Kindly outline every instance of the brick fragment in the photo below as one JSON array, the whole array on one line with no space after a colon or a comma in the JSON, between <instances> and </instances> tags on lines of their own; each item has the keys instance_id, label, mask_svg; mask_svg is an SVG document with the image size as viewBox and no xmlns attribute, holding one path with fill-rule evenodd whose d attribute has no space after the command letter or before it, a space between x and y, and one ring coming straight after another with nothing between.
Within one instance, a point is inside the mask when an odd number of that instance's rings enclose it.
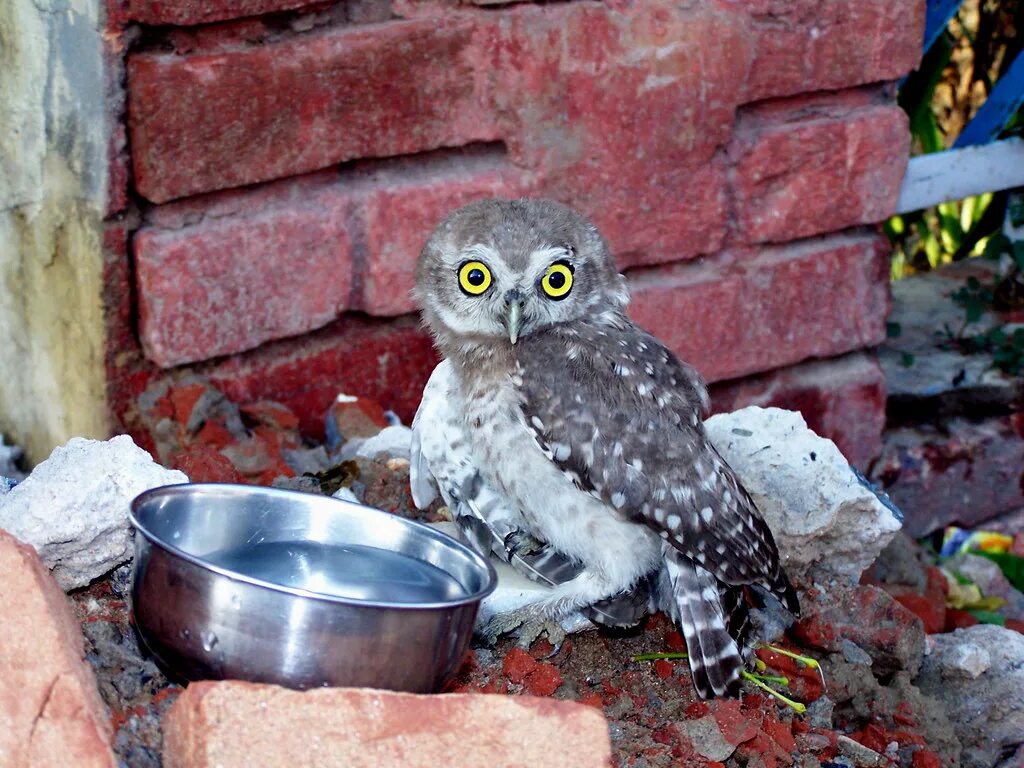
<instances>
[{"instance_id":1,"label":"brick fragment","mask_svg":"<svg viewBox=\"0 0 1024 768\"><path fill-rule=\"evenodd\" d=\"M331 405L326 418L328 423L327 431L338 443L356 438L367 438L377 434L389 424L384 410L380 404L373 400L366 398L350 396L340 392Z\"/></svg>"},{"instance_id":2,"label":"brick fragment","mask_svg":"<svg viewBox=\"0 0 1024 768\"><path fill-rule=\"evenodd\" d=\"M756 254L738 250L699 262L638 270L628 273L633 300L629 310L632 317L712 382L784 366L813 357L828 357L879 343L885 336L884 320L888 307L888 247L885 238L875 232L852 232L762 249Z\"/></svg>"},{"instance_id":3,"label":"brick fragment","mask_svg":"<svg viewBox=\"0 0 1024 768\"><path fill-rule=\"evenodd\" d=\"M909 153L910 136L906 114L880 90L862 89L830 94L816 94L760 104L741 111L728 152L735 164L731 177L737 215L736 236L743 242L780 242L883 220L894 212Z\"/></svg>"},{"instance_id":4,"label":"brick fragment","mask_svg":"<svg viewBox=\"0 0 1024 768\"><path fill-rule=\"evenodd\" d=\"M851 588L831 588L828 594L816 589L809 590L801 600L802 616L791 630L794 637L808 646L831 652L840 652L843 639L850 640L863 649L872 657L874 671L884 674L904 669L914 676L920 667L925 648L925 633L921 620L881 589L868 585Z\"/></svg>"},{"instance_id":5,"label":"brick fragment","mask_svg":"<svg viewBox=\"0 0 1024 768\"><path fill-rule=\"evenodd\" d=\"M871 474L905 513L904 530L913 537L922 536L950 524L973 527L997 515L1024 507L1024 435L1012 415L978 420L960 417L947 419L940 426L924 425L892 428L887 432L882 454Z\"/></svg>"},{"instance_id":6,"label":"brick fragment","mask_svg":"<svg viewBox=\"0 0 1024 768\"><path fill-rule=\"evenodd\" d=\"M321 689L299 692L273 686L227 681L193 683L174 703L164 721L164 762L167 768L258 768L285 765L326 764L373 768L384 765L421 766L455 765L522 766L550 762L568 768L603 768L612 761L606 721L595 708L571 702L529 697L485 696L470 694L420 695L363 689Z\"/></svg>"},{"instance_id":7,"label":"brick fragment","mask_svg":"<svg viewBox=\"0 0 1024 768\"><path fill-rule=\"evenodd\" d=\"M81 768L114 768L116 761L110 747L110 721L85 655L81 632L66 597L32 547L0 530L0 583L4 584L0 612L3 635L0 649L0 764L14 768L71 765Z\"/></svg>"},{"instance_id":8,"label":"brick fragment","mask_svg":"<svg viewBox=\"0 0 1024 768\"><path fill-rule=\"evenodd\" d=\"M894 599L921 619L926 634L943 633L946 623L946 608L944 603L941 599L937 599L926 596L913 594L897 594Z\"/></svg>"}]
</instances>

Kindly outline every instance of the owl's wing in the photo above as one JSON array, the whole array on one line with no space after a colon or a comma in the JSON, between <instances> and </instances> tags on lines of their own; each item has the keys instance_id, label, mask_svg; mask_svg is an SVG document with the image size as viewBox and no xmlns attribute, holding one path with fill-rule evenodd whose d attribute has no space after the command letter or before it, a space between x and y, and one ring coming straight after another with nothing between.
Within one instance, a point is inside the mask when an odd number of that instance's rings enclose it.
<instances>
[{"instance_id":1,"label":"owl's wing","mask_svg":"<svg viewBox=\"0 0 1024 768\"><path fill-rule=\"evenodd\" d=\"M706 389L694 370L675 358L660 342L622 317L613 325L582 325L527 337L517 350L525 419L542 450L581 488L625 514L652 527L678 551L727 585L759 584L776 594L792 611L798 608L797 600L780 565L777 548L766 523L733 472L705 437L702 420L708 404Z\"/></svg>"}]
</instances>

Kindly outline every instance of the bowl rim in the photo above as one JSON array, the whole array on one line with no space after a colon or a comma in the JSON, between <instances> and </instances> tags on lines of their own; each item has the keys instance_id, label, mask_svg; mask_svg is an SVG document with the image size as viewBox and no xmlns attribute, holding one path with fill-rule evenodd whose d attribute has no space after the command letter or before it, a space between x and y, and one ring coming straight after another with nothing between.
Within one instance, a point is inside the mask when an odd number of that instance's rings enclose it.
<instances>
[{"instance_id":1,"label":"bowl rim","mask_svg":"<svg viewBox=\"0 0 1024 768\"><path fill-rule=\"evenodd\" d=\"M137 533L142 535L149 543L199 568L233 580L270 591L323 602L361 607L394 610L428 610L449 609L480 602L497 588L498 575L491 561L455 538L428 524L389 513L373 507L306 491L227 483L195 483L189 482L155 487L138 494L130 504L128 516ZM340 511L350 507L360 512L381 515L413 529L418 533L462 552L484 570L486 577L483 587L461 598L430 602L399 602L361 599L327 594L275 583L211 563L203 558L189 553L159 537L140 522L136 514L137 509L154 497L185 495L193 495L213 490L240 495L258 495L282 497L308 497L337 506Z\"/></svg>"}]
</instances>

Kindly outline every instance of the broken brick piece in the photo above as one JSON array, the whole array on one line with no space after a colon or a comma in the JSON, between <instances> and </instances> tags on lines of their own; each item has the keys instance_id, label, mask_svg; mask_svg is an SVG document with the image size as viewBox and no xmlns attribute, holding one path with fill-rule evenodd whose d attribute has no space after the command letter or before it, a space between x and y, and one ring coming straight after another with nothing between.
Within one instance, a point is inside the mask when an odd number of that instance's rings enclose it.
<instances>
[{"instance_id":1,"label":"broken brick piece","mask_svg":"<svg viewBox=\"0 0 1024 768\"><path fill-rule=\"evenodd\" d=\"M110 745L110 719L99 696L93 672L84 657L83 638L66 597L32 547L0 530L0 583L4 584L0 612L3 633L0 650L0 764L7 768L34 768L38 766L74 766L78 768L112 768L116 763Z\"/></svg>"},{"instance_id":2,"label":"broken brick piece","mask_svg":"<svg viewBox=\"0 0 1024 768\"><path fill-rule=\"evenodd\" d=\"M259 768L284 765L342 765L354 768L400 765L404 768L446 766L518 766L551 764L566 768L603 768L612 762L606 719L591 706L542 698L458 694L424 695L351 688L326 688L300 692L274 686L231 681L193 683L176 701L164 719L164 765L168 768Z\"/></svg>"},{"instance_id":3,"label":"broken brick piece","mask_svg":"<svg viewBox=\"0 0 1024 768\"><path fill-rule=\"evenodd\" d=\"M378 403L370 399L339 394L329 409L328 417L328 436L335 435L338 439L346 441L355 438L367 438L375 435L388 425L384 410Z\"/></svg>"}]
</instances>

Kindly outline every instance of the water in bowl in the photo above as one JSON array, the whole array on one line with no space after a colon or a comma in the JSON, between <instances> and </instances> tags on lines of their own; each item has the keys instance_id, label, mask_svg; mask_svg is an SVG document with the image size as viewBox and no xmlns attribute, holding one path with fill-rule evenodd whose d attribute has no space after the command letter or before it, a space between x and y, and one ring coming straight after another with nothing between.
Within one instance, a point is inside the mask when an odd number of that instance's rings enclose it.
<instances>
[{"instance_id":1,"label":"water in bowl","mask_svg":"<svg viewBox=\"0 0 1024 768\"><path fill-rule=\"evenodd\" d=\"M342 545L303 541L266 541L217 551L203 557L209 562L220 567L274 584L301 589L323 595L363 600L402 603L440 602L466 597L467 591L450 574L424 561L392 551L361 545Z\"/></svg>"}]
</instances>

